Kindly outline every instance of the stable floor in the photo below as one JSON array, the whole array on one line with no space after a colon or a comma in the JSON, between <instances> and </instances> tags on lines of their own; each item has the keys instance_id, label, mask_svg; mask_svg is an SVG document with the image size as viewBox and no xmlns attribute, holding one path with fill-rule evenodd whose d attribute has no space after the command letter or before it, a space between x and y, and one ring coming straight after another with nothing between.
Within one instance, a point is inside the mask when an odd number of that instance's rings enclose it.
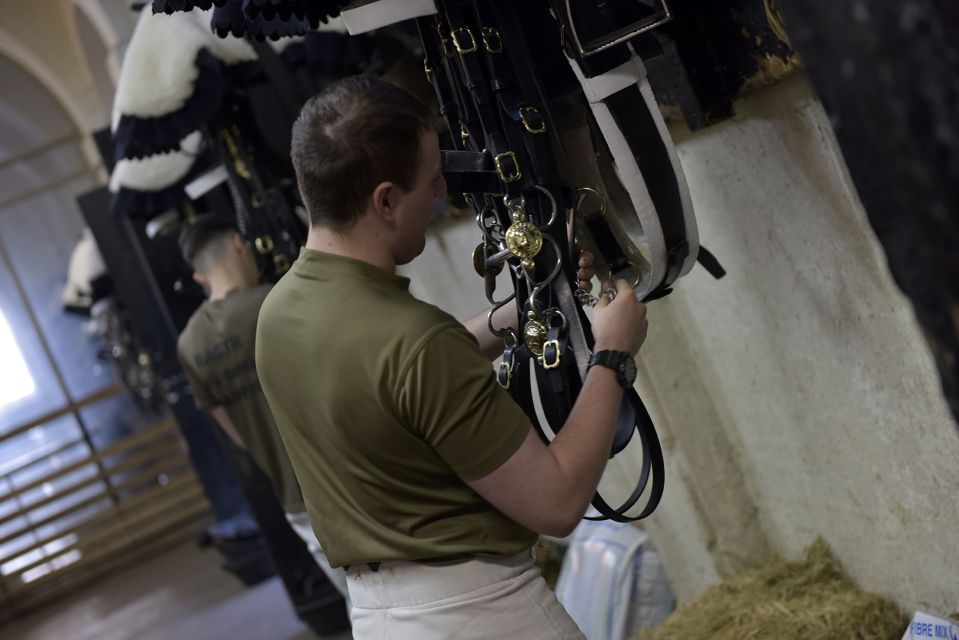
<instances>
[{"instance_id":1,"label":"stable floor","mask_svg":"<svg viewBox=\"0 0 959 640\"><path fill-rule=\"evenodd\" d=\"M68 638L72 640L308 640L317 638L295 615L280 581L274 578L253 587L245 587L234 577L219 568L220 556L214 549L201 550L192 544L184 544L130 570L89 586L83 590L10 625L0 626L0 637L21 640L48 640L52 638ZM323 640L351 640L349 632L330 636L323 636Z\"/></svg>"}]
</instances>

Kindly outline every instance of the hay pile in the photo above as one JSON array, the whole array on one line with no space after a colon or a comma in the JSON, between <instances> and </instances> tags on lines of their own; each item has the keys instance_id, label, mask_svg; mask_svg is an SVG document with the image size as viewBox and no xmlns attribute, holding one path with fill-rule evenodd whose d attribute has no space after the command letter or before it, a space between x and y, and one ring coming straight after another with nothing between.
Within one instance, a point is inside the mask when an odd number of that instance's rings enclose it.
<instances>
[{"instance_id":1,"label":"hay pile","mask_svg":"<svg viewBox=\"0 0 959 640\"><path fill-rule=\"evenodd\" d=\"M895 604L877 595L860 591L835 559L824 541L817 539L806 551L805 561L795 563L774 561L756 570L728 580L707 590L692 602L677 609L663 624L640 635L636 640L748 640L752 639L799 640L899 640L906 629L909 620Z\"/></svg>"}]
</instances>

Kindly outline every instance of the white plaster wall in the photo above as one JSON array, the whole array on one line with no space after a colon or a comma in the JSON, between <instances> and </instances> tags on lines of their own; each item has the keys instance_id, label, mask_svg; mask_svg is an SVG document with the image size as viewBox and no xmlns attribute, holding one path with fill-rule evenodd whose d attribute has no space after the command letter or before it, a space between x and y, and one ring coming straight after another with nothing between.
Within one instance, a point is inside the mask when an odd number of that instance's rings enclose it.
<instances>
[{"instance_id":1,"label":"white plaster wall","mask_svg":"<svg viewBox=\"0 0 959 640\"><path fill-rule=\"evenodd\" d=\"M710 444L702 435L716 429L734 446L748 497L756 505L760 526L774 550L793 557L817 535L823 535L855 578L866 588L893 597L908 608L921 607L948 614L959 599L959 433L941 397L937 374L907 300L897 291L838 152L826 115L802 77L757 95L737 105L737 119L696 134L680 135L680 156L688 177L704 243L718 255L730 272L726 279L715 283L699 269L683 281L673 297L651 308L652 323L676 323L670 339L686 343L676 350L695 357L670 363L668 346L660 344L644 362L652 379L673 368L693 369L704 379L720 422L710 425L666 425L687 454ZM656 401L673 414L704 400L662 389ZM721 483L730 469L706 469L697 470ZM662 509L666 518L673 508L668 502ZM683 562L676 554L666 560Z\"/></svg>"},{"instance_id":2,"label":"white plaster wall","mask_svg":"<svg viewBox=\"0 0 959 640\"><path fill-rule=\"evenodd\" d=\"M472 217L464 215L457 218L445 220L431 227L423 254L411 263L398 268L398 272L411 279L410 290L417 297L435 304L460 320L464 320L489 308L484 292L484 280L473 270L471 258L473 249L483 238ZM497 280L496 298L506 297L512 290L505 268Z\"/></svg>"},{"instance_id":3,"label":"white plaster wall","mask_svg":"<svg viewBox=\"0 0 959 640\"><path fill-rule=\"evenodd\" d=\"M895 287L838 152L828 119L801 76L739 102L735 119L696 133L673 131L698 213L701 239L723 262L730 274L717 283L699 268L682 281L673 295L650 305L651 330L641 355L640 389L656 421L667 453L667 491L659 511L645 524L662 550L675 591L683 601L723 577L764 559L772 551L792 558L821 534L862 587L895 598L903 606L947 613L959 607L959 433L941 398L937 375L908 302ZM480 237L470 219L436 227L424 256L405 269L416 293L464 317L484 307L482 282L472 271L468 255ZM635 456L615 460L603 486L622 493L639 463Z\"/></svg>"}]
</instances>

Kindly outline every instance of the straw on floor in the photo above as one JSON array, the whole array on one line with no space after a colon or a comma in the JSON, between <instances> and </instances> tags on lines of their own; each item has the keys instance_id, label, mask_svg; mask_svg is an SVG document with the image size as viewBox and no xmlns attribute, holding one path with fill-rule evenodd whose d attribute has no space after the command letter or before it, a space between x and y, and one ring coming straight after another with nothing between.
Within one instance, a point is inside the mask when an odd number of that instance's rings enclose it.
<instances>
[{"instance_id":1,"label":"straw on floor","mask_svg":"<svg viewBox=\"0 0 959 640\"><path fill-rule=\"evenodd\" d=\"M799 640L900 640L908 624L908 618L895 604L878 595L861 591L848 576L823 540L818 539L807 550L802 562L773 561L758 569L727 580L707 590L690 603L680 607L661 625L638 636L636 640L748 640L752 639Z\"/></svg>"}]
</instances>

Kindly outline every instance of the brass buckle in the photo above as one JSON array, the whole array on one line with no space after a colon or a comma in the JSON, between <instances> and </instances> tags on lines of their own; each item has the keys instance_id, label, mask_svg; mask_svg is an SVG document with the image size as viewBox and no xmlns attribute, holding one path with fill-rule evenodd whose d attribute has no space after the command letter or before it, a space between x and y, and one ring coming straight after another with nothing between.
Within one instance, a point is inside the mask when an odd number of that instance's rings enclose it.
<instances>
[{"instance_id":1,"label":"brass buckle","mask_svg":"<svg viewBox=\"0 0 959 640\"><path fill-rule=\"evenodd\" d=\"M285 254L276 254L273 259L274 265L276 272L281 274L285 273L289 270L290 266L289 260Z\"/></svg>"},{"instance_id":2,"label":"brass buckle","mask_svg":"<svg viewBox=\"0 0 959 640\"><path fill-rule=\"evenodd\" d=\"M445 37L442 24L438 23L435 26L442 47L445 55L448 57L452 57L453 53L450 47L450 40Z\"/></svg>"},{"instance_id":3,"label":"brass buckle","mask_svg":"<svg viewBox=\"0 0 959 640\"><path fill-rule=\"evenodd\" d=\"M546 128L545 120L537 108L533 106L524 106L519 108L519 115L524 128L530 133L540 133L545 132ZM531 122L530 116L536 119L534 122Z\"/></svg>"},{"instance_id":4,"label":"brass buckle","mask_svg":"<svg viewBox=\"0 0 959 640\"><path fill-rule=\"evenodd\" d=\"M507 389L510 387L512 378L512 362L508 364L508 363L504 361L500 363L499 368L500 373L497 376L497 382L503 389ZM505 384L501 381L502 372L505 372L506 380Z\"/></svg>"},{"instance_id":5,"label":"brass buckle","mask_svg":"<svg viewBox=\"0 0 959 640\"><path fill-rule=\"evenodd\" d=\"M433 84L433 72L432 68L428 65L428 58L424 57L423 62L423 66L427 81L431 84Z\"/></svg>"},{"instance_id":6,"label":"brass buckle","mask_svg":"<svg viewBox=\"0 0 959 640\"><path fill-rule=\"evenodd\" d=\"M456 49L460 54L465 54L475 52L477 49L477 43L469 27L461 27L451 31L450 34ZM464 32L469 38L469 45L465 46L461 44L460 39L457 34L460 32Z\"/></svg>"},{"instance_id":7,"label":"brass buckle","mask_svg":"<svg viewBox=\"0 0 959 640\"><path fill-rule=\"evenodd\" d=\"M264 255L274 251L274 243L271 236L267 235L256 237L254 244L258 252Z\"/></svg>"},{"instance_id":8,"label":"brass buckle","mask_svg":"<svg viewBox=\"0 0 959 640\"><path fill-rule=\"evenodd\" d=\"M506 183L518 180L523 176L515 154L512 150L503 153L499 154L494 157L494 161L497 172L501 180ZM503 161L508 159L512 161L513 173L507 173L504 169Z\"/></svg>"},{"instance_id":9,"label":"brass buckle","mask_svg":"<svg viewBox=\"0 0 959 640\"><path fill-rule=\"evenodd\" d=\"M545 341L543 348L543 354L541 358L541 363L544 369L554 369L558 367L560 363L561 357L559 341L556 339ZM555 350L556 356L554 362L547 362L546 357L546 351L549 346L553 346Z\"/></svg>"},{"instance_id":10,"label":"brass buckle","mask_svg":"<svg viewBox=\"0 0 959 640\"><path fill-rule=\"evenodd\" d=\"M481 35L485 50L490 53L501 53L503 48L501 35L496 28L490 27L481 27Z\"/></svg>"}]
</instances>

